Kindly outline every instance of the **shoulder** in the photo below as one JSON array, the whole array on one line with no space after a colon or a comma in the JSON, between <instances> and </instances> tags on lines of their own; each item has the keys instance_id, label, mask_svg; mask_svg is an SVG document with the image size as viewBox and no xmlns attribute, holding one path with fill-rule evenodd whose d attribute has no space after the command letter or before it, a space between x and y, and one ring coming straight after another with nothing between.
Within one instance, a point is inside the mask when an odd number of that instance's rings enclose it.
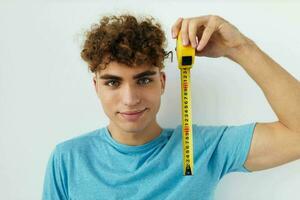
<instances>
[{"instance_id":1,"label":"shoulder","mask_svg":"<svg viewBox=\"0 0 300 200\"><path fill-rule=\"evenodd\" d=\"M228 144L230 146L233 142L237 142L240 140L251 140L254 130L255 126L255 122L251 122L251 123L242 124L238 125L203 125L193 124L193 128L194 138L201 138L207 147L211 145L216 145L220 144L220 142Z\"/></svg>"},{"instance_id":2,"label":"shoulder","mask_svg":"<svg viewBox=\"0 0 300 200\"><path fill-rule=\"evenodd\" d=\"M203 136L208 137L213 137L217 135L230 134L235 134L249 132L253 131L254 125L255 127L255 122L250 122L252 123L248 123L239 125L203 125L193 124L193 131L199 133L203 134Z\"/></svg>"},{"instance_id":3,"label":"shoulder","mask_svg":"<svg viewBox=\"0 0 300 200\"><path fill-rule=\"evenodd\" d=\"M66 154L74 152L82 151L86 151L93 146L94 143L97 142L101 141L101 135L103 131L103 128L99 128L88 132L82 133L79 135L75 137L71 138L59 143L55 146L55 153L62 154Z\"/></svg>"}]
</instances>

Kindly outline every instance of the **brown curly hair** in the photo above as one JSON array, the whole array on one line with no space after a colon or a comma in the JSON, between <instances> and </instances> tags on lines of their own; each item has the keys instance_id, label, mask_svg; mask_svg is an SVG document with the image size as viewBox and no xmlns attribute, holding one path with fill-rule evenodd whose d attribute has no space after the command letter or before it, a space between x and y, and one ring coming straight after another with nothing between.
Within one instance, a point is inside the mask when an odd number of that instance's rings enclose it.
<instances>
[{"instance_id":1,"label":"brown curly hair","mask_svg":"<svg viewBox=\"0 0 300 200\"><path fill-rule=\"evenodd\" d=\"M82 59L88 63L89 69L93 73L105 68L109 62L114 61L124 64L130 67L146 64L157 67L161 69L164 67L163 63L164 59L169 54L164 50L166 41L165 34L162 29L160 24L156 22L152 16L139 21L134 16L126 14L118 16L113 15L111 16L106 16L101 19L99 24L92 25L91 30L86 33L86 37L81 54Z\"/></svg>"}]
</instances>

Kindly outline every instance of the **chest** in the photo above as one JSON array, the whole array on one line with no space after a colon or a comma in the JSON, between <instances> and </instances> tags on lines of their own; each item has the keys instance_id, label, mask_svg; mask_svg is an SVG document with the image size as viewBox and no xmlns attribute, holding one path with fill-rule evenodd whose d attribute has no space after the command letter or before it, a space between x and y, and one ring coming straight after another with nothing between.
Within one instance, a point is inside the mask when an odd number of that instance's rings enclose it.
<instances>
[{"instance_id":1,"label":"chest","mask_svg":"<svg viewBox=\"0 0 300 200\"><path fill-rule=\"evenodd\" d=\"M139 168L135 171L124 170L125 167L117 168L117 162L115 168L112 166L109 168L86 166L85 170L78 170L68 178L68 182L69 198L73 200L103 200L107 199L112 200L124 199L125 198L129 200L144 199L172 200L177 199L202 200L208 200L212 199L213 193L216 187L218 181L214 180L210 173L205 173L204 166L199 164L198 162L195 162L195 176L182 176L182 164L180 160L174 159L172 164L167 161L169 160L152 162L148 165Z\"/></svg>"}]
</instances>

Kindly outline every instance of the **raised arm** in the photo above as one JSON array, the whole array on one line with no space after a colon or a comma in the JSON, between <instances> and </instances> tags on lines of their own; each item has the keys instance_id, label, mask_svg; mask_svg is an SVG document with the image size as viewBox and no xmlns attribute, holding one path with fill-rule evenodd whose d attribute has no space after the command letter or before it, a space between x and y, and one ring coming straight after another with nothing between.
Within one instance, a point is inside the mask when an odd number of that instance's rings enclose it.
<instances>
[{"instance_id":1,"label":"raised arm","mask_svg":"<svg viewBox=\"0 0 300 200\"><path fill-rule=\"evenodd\" d=\"M250 150L245 167L251 171L261 170L271 168L300 158L300 82L292 76L258 47L255 43L240 32L237 28L221 17L210 15L185 19L179 18L173 26L172 31L173 38L176 38L180 29L182 33L182 40L196 48L197 48L197 56L218 57L224 56L238 63L259 86L262 90L271 106L279 120L271 123L257 123L255 128Z\"/></svg>"}]
</instances>

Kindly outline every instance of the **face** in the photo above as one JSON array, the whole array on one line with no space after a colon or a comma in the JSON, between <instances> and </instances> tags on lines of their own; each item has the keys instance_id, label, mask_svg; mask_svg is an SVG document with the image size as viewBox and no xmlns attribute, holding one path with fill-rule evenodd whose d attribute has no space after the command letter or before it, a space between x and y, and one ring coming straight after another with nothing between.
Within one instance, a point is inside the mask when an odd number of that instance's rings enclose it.
<instances>
[{"instance_id":1,"label":"face","mask_svg":"<svg viewBox=\"0 0 300 200\"><path fill-rule=\"evenodd\" d=\"M104 111L110 120L109 126L118 131L130 133L138 133L147 130L151 130L151 127L157 126L156 116L160 106L161 96L163 94L165 87L165 73L161 71L156 67L152 67L148 65L143 65L136 67L128 67L127 65L115 62L110 62L106 68L97 72L93 80L94 80L95 89L100 100Z\"/></svg>"}]
</instances>

